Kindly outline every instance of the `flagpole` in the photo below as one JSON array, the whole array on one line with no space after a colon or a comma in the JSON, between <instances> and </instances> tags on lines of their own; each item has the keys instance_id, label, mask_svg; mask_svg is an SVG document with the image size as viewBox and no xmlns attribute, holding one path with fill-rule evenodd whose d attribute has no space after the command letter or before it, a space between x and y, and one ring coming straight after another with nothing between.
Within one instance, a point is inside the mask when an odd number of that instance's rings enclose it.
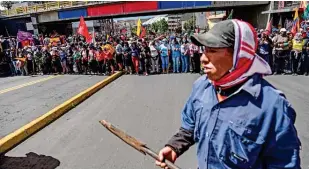
<instances>
[{"instance_id":1,"label":"flagpole","mask_svg":"<svg viewBox=\"0 0 309 169\"><path fill-rule=\"evenodd\" d=\"M271 11L274 4L274 1L270 1L269 9L269 13ZM270 20L270 15L272 14L268 13L268 17L267 22L268 24Z\"/></svg>"}]
</instances>

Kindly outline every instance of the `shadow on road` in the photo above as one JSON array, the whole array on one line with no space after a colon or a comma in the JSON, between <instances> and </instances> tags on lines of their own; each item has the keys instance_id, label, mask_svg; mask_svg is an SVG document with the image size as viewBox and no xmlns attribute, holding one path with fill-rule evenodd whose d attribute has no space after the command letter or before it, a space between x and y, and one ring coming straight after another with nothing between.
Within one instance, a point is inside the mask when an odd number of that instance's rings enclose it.
<instances>
[{"instance_id":1,"label":"shadow on road","mask_svg":"<svg viewBox=\"0 0 309 169\"><path fill-rule=\"evenodd\" d=\"M4 156L0 157L0 169L54 169L60 165L60 161L50 156L40 155L39 155L35 153L31 152L26 154L26 157L12 157Z\"/></svg>"}]
</instances>

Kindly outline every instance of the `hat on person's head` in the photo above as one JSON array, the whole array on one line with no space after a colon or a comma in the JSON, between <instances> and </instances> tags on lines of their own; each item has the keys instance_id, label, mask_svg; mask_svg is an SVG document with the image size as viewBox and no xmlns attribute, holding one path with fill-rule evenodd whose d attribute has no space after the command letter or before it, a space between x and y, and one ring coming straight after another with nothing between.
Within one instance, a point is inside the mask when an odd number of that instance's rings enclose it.
<instances>
[{"instance_id":1,"label":"hat on person's head","mask_svg":"<svg viewBox=\"0 0 309 169\"><path fill-rule=\"evenodd\" d=\"M198 46L203 46L215 48L222 48L233 47L235 42L235 34L234 25L232 21L230 20L224 20L226 21L222 21L216 24L207 32L203 34L199 34L191 36L190 38L192 42L193 43Z\"/></svg>"},{"instance_id":2,"label":"hat on person's head","mask_svg":"<svg viewBox=\"0 0 309 169\"><path fill-rule=\"evenodd\" d=\"M280 32L286 32L288 31L284 28L282 28L281 27Z\"/></svg>"}]
</instances>

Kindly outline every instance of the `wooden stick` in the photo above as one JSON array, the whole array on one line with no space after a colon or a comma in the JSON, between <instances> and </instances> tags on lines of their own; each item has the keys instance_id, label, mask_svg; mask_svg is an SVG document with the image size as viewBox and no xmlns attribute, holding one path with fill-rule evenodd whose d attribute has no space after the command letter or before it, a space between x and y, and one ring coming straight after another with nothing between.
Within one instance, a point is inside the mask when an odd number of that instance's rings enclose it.
<instances>
[{"instance_id":1,"label":"wooden stick","mask_svg":"<svg viewBox=\"0 0 309 169\"><path fill-rule=\"evenodd\" d=\"M104 120L101 120L100 123L108 130L126 143L140 152L145 155L147 154L151 156L153 158L157 160L159 160L159 158L158 154L146 146L146 144L141 142L135 138L127 134L114 126L110 123ZM182 169L173 163L167 160L165 160L166 165L171 169Z\"/></svg>"}]
</instances>

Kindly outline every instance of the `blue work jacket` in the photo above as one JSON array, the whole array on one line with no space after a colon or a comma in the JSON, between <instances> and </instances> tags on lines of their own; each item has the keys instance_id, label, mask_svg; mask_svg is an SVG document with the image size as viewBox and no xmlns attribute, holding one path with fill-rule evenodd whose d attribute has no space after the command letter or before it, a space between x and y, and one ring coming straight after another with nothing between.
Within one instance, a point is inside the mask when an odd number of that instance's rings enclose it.
<instances>
[{"instance_id":1,"label":"blue work jacket","mask_svg":"<svg viewBox=\"0 0 309 169\"><path fill-rule=\"evenodd\" d=\"M296 169L300 168L300 160L299 153L301 144L297 135L297 132L294 125L296 114L290 103L286 99L282 92L276 89L258 74L255 74L237 91L222 102L218 102L215 89L206 76L199 78L194 84L192 92L182 112L182 127L187 130L194 132L194 139L197 146L198 165L200 169L288 169Z\"/></svg>"}]
</instances>

